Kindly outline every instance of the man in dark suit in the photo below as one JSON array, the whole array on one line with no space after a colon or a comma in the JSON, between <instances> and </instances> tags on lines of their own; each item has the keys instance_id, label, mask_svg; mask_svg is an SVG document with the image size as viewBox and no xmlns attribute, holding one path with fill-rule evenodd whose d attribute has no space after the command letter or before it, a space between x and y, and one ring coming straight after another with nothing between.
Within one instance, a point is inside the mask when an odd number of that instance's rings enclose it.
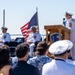
<instances>
[{"instance_id":1,"label":"man in dark suit","mask_svg":"<svg viewBox=\"0 0 75 75\"><path fill-rule=\"evenodd\" d=\"M17 64L10 69L10 74L8 75L39 75L39 70L35 67L31 65L27 64L26 59L27 61L28 56L29 48L28 44L24 43L22 43L18 45L15 50L16 50L16 56L18 57L18 61Z\"/></svg>"}]
</instances>

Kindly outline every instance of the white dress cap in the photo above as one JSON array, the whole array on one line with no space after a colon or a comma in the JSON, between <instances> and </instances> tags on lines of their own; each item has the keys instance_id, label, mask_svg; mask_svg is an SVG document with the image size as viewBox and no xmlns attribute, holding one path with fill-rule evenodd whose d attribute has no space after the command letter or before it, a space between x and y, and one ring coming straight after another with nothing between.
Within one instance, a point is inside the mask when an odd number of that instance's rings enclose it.
<instances>
[{"instance_id":1,"label":"white dress cap","mask_svg":"<svg viewBox=\"0 0 75 75\"><path fill-rule=\"evenodd\" d=\"M9 29L6 27L2 27L2 29Z\"/></svg>"},{"instance_id":2,"label":"white dress cap","mask_svg":"<svg viewBox=\"0 0 75 75\"><path fill-rule=\"evenodd\" d=\"M62 40L65 41L68 43L68 50L69 50L73 47L73 43L69 40Z\"/></svg>"},{"instance_id":3,"label":"white dress cap","mask_svg":"<svg viewBox=\"0 0 75 75\"><path fill-rule=\"evenodd\" d=\"M67 11L66 14L73 15L70 11Z\"/></svg>"},{"instance_id":4,"label":"white dress cap","mask_svg":"<svg viewBox=\"0 0 75 75\"><path fill-rule=\"evenodd\" d=\"M34 29L35 28L36 30L36 26L31 26L30 29Z\"/></svg>"},{"instance_id":5,"label":"white dress cap","mask_svg":"<svg viewBox=\"0 0 75 75\"><path fill-rule=\"evenodd\" d=\"M55 55L61 54L68 50L68 48L69 44L65 41L61 40L61 41L54 42L49 48L49 52L52 54L56 54Z\"/></svg>"}]
</instances>

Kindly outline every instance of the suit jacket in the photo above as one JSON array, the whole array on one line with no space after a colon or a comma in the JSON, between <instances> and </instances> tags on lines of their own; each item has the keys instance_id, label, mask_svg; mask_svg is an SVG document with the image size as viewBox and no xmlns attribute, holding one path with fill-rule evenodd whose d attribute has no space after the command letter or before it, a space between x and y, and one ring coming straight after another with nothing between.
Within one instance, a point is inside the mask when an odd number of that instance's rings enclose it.
<instances>
[{"instance_id":1,"label":"suit jacket","mask_svg":"<svg viewBox=\"0 0 75 75\"><path fill-rule=\"evenodd\" d=\"M26 61L18 61L18 63L10 69L10 74L8 75L39 75L39 71L38 68L35 67L31 65L26 63Z\"/></svg>"}]
</instances>

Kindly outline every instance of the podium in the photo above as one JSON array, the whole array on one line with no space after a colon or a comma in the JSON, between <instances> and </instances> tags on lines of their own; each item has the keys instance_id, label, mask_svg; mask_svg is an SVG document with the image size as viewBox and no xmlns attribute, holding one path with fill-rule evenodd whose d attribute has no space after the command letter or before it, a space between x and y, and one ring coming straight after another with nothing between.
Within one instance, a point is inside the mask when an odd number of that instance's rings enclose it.
<instances>
[{"instance_id":1,"label":"podium","mask_svg":"<svg viewBox=\"0 0 75 75\"><path fill-rule=\"evenodd\" d=\"M58 36L59 40L65 40L63 39L68 40L70 39L70 35L71 31L67 28L61 25L46 25L47 26L44 26L45 31L46 29L46 43L48 43L48 31L50 34L51 35L54 33L58 33L58 34L59 38ZM51 38L51 36L50 37L50 44L54 43L53 42Z\"/></svg>"}]
</instances>

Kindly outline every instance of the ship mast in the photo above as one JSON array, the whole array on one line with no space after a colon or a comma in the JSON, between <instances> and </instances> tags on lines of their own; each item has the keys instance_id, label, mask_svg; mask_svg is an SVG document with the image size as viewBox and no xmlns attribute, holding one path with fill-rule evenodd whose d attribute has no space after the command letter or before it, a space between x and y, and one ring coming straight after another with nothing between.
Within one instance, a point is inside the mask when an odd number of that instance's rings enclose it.
<instances>
[{"instance_id":1,"label":"ship mast","mask_svg":"<svg viewBox=\"0 0 75 75\"><path fill-rule=\"evenodd\" d=\"M3 9L3 27L5 27L5 9Z\"/></svg>"}]
</instances>

